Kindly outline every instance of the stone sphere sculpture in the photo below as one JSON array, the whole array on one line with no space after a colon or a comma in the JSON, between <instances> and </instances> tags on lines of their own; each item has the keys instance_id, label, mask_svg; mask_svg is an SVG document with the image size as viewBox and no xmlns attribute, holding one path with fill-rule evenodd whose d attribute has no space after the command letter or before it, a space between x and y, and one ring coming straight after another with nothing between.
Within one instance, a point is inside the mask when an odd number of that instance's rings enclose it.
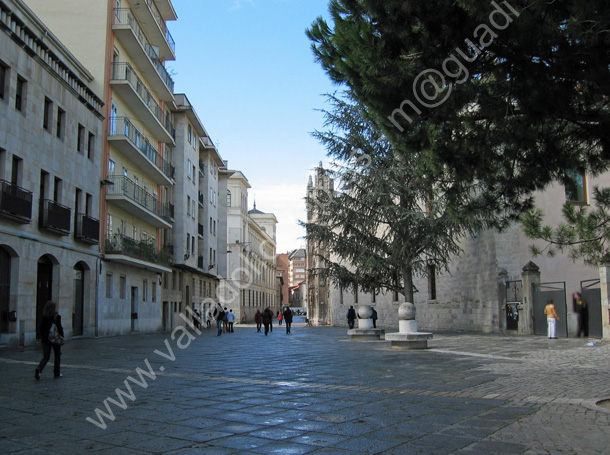
<instances>
[{"instance_id":1,"label":"stone sphere sculpture","mask_svg":"<svg viewBox=\"0 0 610 455\"><path fill-rule=\"evenodd\" d=\"M368 319L372 317L372 310L371 306L367 305L360 305L357 310L359 318L364 319Z\"/></svg>"},{"instance_id":2,"label":"stone sphere sculpture","mask_svg":"<svg viewBox=\"0 0 610 455\"><path fill-rule=\"evenodd\" d=\"M398 310L399 320L414 320L415 318L416 312L415 305L410 302L406 302L400 305Z\"/></svg>"}]
</instances>

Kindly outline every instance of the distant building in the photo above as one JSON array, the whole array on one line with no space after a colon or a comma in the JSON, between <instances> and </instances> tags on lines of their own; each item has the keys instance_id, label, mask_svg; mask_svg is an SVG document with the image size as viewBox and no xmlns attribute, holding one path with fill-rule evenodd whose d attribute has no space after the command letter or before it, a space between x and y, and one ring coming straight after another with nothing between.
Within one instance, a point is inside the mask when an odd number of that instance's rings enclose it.
<instances>
[{"instance_id":1,"label":"distant building","mask_svg":"<svg viewBox=\"0 0 610 455\"><path fill-rule=\"evenodd\" d=\"M290 262L288 253L284 253L276 255L276 265L277 269L276 276L281 277L281 296L280 303L282 306L289 305L289 285L288 281Z\"/></svg>"}]
</instances>

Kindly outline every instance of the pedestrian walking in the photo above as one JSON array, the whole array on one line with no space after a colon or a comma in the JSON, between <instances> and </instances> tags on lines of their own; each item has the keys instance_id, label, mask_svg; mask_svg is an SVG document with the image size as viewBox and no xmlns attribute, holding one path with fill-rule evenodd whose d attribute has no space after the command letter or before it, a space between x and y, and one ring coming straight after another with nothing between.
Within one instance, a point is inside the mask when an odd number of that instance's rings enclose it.
<instances>
[{"instance_id":1,"label":"pedestrian walking","mask_svg":"<svg viewBox=\"0 0 610 455\"><path fill-rule=\"evenodd\" d=\"M283 319L283 315L282 312L278 312L278 323L280 327L282 324Z\"/></svg>"},{"instance_id":2,"label":"pedestrian walking","mask_svg":"<svg viewBox=\"0 0 610 455\"><path fill-rule=\"evenodd\" d=\"M560 319L557 313L552 299L547 299L547 305L545 306L544 313L547 317L547 321L548 337L550 339L557 339L557 321Z\"/></svg>"},{"instance_id":3,"label":"pedestrian walking","mask_svg":"<svg viewBox=\"0 0 610 455\"><path fill-rule=\"evenodd\" d=\"M274 316L272 312L269 308L267 308L263 311L262 318L262 322L264 326L265 330L265 336L267 336L270 331L270 327L272 326L273 316Z\"/></svg>"},{"instance_id":4,"label":"pedestrian walking","mask_svg":"<svg viewBox=\"0 0 610 455\"><path fill-rule=\"evenodd\" d=\"M51 300L46 303L43 309L42 318L40 326L40 332L42 339L43 357L35 371L35 379L39 380L44 369L50 358L52 349L54 353L54 377L57 378L63 377L60 370L61 344L57 343L52 343L49 337L53 323L55 324L57 333L63 338L64 332L61 322L61 317L57 311L57 306L56 302Z\"/></svg>"},{"instance_id":5,"label":"pedestrian walking","mask_svg":"<svg viewBox=\"0 0 610 455\"><path fill-rule=\"evenodd\" d=\"M228 331L228 311L227 307L224 307L224 313L223 326L223 330L226 334Z\"/></svg>"},{"instance_id":6,"label":"pedestrian walking","mask_svg":"<svg viewBox=\"0 0 610 455\"><path fill-rule=\"evenodd\" d=\"M206 319L206 325L207 329L211 328L211 322L213 318L212 313L211 311L208 311Z\"/></svg>"},{"instance_id":7,"label":"pedestrian walking","mask_svg":"<svg viewBox=\"0 0 610 455\"><path fill-rule=\"evenodd\" d=\"M589 336L589 329L588 318L589 320L588 306L586 302L582 297L580 293L576 293L577 297L576 302L576 309L579 316L578 320L579 322L578 332L577 336L580 337L582 336L587 337Z\"/></svg>"},{"instance_id":8,"label":"pedestrian walking","mask_svg":"<svg viewBox=\"0 0 610 455\"><path fill-rule=\"evenodd\" d=\"M221 336L221 335L223 331L223 322L225 318L225 313L220 303L217 303L217 305L214 312L214 316L216 320L218 332L217 336Z\"/></svg>"},{"instance_id":9,"label":"pedestrian walking","mask_svg":"<svg viewBox=\"0 0 610 455\"><path fill-rule=\"evenodd\" d=\"M227 330L229 333L233 333L234 331L234 325L235 315L232 311L232 308L227 314Z\"/></svg>"},{"instance_id":10,"label":"pedestrian walking","mask_svg":"<svg viewBox=\"0 0 610 455\"><path fill-rule=\"evenodd\" d=\"M257 311L254 317L254 319L256 324L257 332L261 332L262 324L262 314L259 308Z\"/></svg>"},{"instance_id":11,"label":"pedestrian walking","mask_svg":"<svg viewBox=\"0 0 610 455\"><path fill-rule=\"evenodd\" d=\"M283 319L285 320L286 326L286 333L289 334L291 333L291 326L293 319L293 315L292 310L288 307L286 307L283 313Z\"/></svg>"},{"instance_id":12,"label":"pedestrian walking","mask_svg":"<svg viewBox=\"0 0 610 455\"><path fill-rule=\"evenodd\" d=\"M373 323L373 328L376 328L376 322L378 318L378 316L376 311L373 307L372 310L372 316L371 316Z\"/></svg>"},{"instance_id":13,"label":"pedestrian walking","mask_svg":"<svg viewBox=\"0 0 610 455\"><path fill-rule=\"evenodd\" d=\"M352 305L350 307L347 312L346 316L347 318L349 330L354 328L354 324L356 317L356 313Z\"/></svg>"},{"instance_id":14,"label":"pedestrian walking","mask_svg":"<svg viewBox=\"0 0 610 455\"><path fill-rule=\"evenodd\" d=\"M201 315L198 309L196 307L193 312L193 323L195 328L198 329L200 328L201 324Z\"/></svg>"}]
</instances>

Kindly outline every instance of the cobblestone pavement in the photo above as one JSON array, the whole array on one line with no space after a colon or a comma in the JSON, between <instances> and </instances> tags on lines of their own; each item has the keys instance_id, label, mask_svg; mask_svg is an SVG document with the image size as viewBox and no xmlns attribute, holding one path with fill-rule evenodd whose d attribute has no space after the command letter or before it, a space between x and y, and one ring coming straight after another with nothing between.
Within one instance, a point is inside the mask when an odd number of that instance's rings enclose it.
<instances>
[{"instance_id":1,"label":"cobblestone pavement","mask_svg":"<svg viewBox=\"0 0 610 455\"><path fill-rule=\"evenodd\" d=\"M396 351L385 341L349 342L345 329L294 326L290 336L278 325L267 338L250 326L238 326L234 333L216 337L215 329L183 332L124 336L110 338L70 340L63 348L62 379L52 378L52 359L39 382L34 380L34 369L42 354L41 347L0 350L0 453L5 454L235 454L376 454L467 455L610 454L610 411L595 405L599 400L610 398L610 344L597 341L597 346L584 346L590 340L452 333L436 333L427 351Z\"/></svg>"}]
</instances>

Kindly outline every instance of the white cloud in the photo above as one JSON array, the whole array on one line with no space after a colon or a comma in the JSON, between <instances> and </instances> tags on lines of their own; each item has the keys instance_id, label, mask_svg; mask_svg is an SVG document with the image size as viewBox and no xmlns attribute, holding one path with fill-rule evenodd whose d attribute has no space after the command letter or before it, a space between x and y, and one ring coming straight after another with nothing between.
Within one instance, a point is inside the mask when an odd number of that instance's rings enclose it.
<instances>
[{"instance_id":1,"label":"white cloud","mask_svg":"<svg viewBox=\"0 0 610 455\"><path fill-rule=\"evenodd\" d=\"M252 6L254 6L254 0L233 0L233 4L231 8L229 10L231 11L235 11L241 9L244 4L248 4Z\"/></svg>"}]
</instances>

